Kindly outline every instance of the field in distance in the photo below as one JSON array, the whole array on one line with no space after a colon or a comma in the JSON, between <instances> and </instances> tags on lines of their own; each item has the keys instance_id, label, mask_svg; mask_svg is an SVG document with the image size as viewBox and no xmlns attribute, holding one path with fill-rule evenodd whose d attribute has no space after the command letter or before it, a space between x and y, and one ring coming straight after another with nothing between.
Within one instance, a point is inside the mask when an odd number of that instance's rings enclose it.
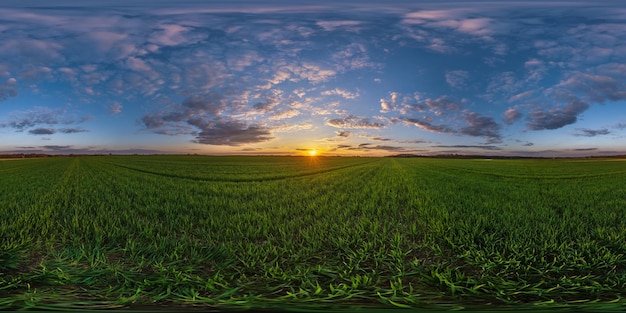
<instances>
[{"instance_id":1,"label":"field in distance","mask_svg":"<svg viewBox=\"0 0 626 313\"><path fill-rule=\"evenodd\" d=\"M626 163L603 159L511 160L396 158L150 156L96 156L0 161L0 309L38 308L43 309L97 309L192 305L219 308L277 308L296 306L318 308L336 304L354 307L481 307L497 305L599 305L624 309L626 284Z\"/></svg>"}]
</instances>

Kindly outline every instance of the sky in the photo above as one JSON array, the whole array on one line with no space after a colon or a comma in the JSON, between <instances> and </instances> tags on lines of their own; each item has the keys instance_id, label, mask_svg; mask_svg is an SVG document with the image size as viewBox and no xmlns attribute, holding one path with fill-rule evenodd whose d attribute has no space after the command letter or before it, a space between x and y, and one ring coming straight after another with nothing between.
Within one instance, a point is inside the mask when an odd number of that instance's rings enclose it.
<instances>
[{"instance_id":1,"label":"sky","mask_svg":"<svg viewBox=\"0 0 626 313\"><path fill-rule=\"evenodd\" d=\"M382 156L400 154L480 154L511 156L582 156L626 154L626 2L620 1L206 1L86 0L3 0L0 4L0 153L161 153L306 155L312 148L324 155Z\"/></svg>"}]
</instances>

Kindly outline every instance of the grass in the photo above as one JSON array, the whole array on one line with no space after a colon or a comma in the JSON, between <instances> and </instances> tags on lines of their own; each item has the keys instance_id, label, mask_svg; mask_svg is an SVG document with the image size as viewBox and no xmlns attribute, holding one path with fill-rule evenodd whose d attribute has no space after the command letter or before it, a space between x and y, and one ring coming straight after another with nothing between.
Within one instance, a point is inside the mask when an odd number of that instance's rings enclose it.
<instances>
[{"instance_id":1,"label":"grass","mask_svg":"<svg viewBox=\"0 0 626 313\"><path fill-rule=\"evenodd\" d=\"M485 160L297 157L118 156L36 159L0 163L0 309L87 309L181 307L228 308L322 308L332 306L376 308L431 308L438 309L508 307L516 308L565 307L624 310L626 283L626 170L624 163L605 160Z\"/></svg>"}]
</instances>

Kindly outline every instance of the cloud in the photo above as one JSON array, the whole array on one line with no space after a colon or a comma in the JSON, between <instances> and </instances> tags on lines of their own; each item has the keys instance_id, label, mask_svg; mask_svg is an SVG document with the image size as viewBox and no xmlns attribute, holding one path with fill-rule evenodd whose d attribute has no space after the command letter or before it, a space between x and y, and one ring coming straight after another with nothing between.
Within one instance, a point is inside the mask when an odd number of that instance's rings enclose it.
<instances>
[{"instance_id":1,"label":"cloud","mask_svg":"<svg viewBox=\"0 0 626 313\"><path fill-rule=\"evenodd\" d=\"M278 91L276 89L272 91L272 94L266 95L264 99L266 101L255 103L253 106L254 109L261 113L267 113L274 109L274 108L280 104L280 96L282 92Z\"/></svg>"},{"instance_id":2,"label":"cloud","mask_svg":"<svg viewBox=\"0 0 626 313\"><path fill-rule=\"evenodd\" d=\"M517 109L513 107L508 109L504 112L504 115L503 122L508 125L512 125L513 124L522 117L522 113Z\"/></svg>"},{"instance_id":3,"label":"cloud","mask_svg":"<svg viewBox=\"0 0 626 313\"><path fill-rule=\"evenodd\" d=\"M351 132L350 131L342 130L338 130L340 131L335 131L336 136L339 137L344 137L346 138L351 136Z\"/></svg>"},{"instance_id":4,"label":"cloud","mask_svg":"<svg viewBox=\"0 0 626 313\"><path fill-rule=\"evenodd\" d=\"M288 69L298 77L301 79L304 79L314 84L316 84L327 81L332 78L336 75L336 71L329 69L324 69L317 65L309 63L303 63L298 66L291 66L285 67Z\"/></svg>"},{"instance_id":5,"label":"cloud","mask_svg":"<svg viewBox=\"0 0 626 313\"><path fill-rule=\"evenodd\" d=\"M15 87L17 80L12 77L6 80L6 82L2 84L0 84L0 101L6 100L11 97L17 97L18 93Z\"/></svg>"},{"instance_id":6,"label":"cloud","mask_svg":"<svg viewBox=\"0 0 626 313\"><path fill-rule=\"evenodd\" d=\"M363 128L378 129L386 126L383 124L371 121L367 118L360 117L351 115L341 119L332 119L328 120L326 124L333 127L340 128Z\"/></svg>"},{"instance_id":7,"label":"cloud","mask_svg":"<svg viewBox=\"0 0 626 313\"><path fill-rule=\"evenodd\" d=\"M365 138L376 141L393 141L393 139L389 138L382 137L378 136L362 135L361 135L358 137Z\"/></svg>"},{"instance_id":8,"label":"cloud","mask_svg":"<svg viewBox=\"0 0 626 313\"><path fill-rule=\"evenodd\" d=\"M336 21L318 21L316 24L321 27L326 31L334 31L338 29L339 28L351 28L360 24L362 23L360 21L352 20L338 20Z\"/></svg>"},{"instance_id":9,"label":"cloud","mask_svg":"<svg viewBox=\"0 0 626 313\"><path fill-rule=\"evenodd\" d=\"M58 131L65 134L79 133L88 132L88 130L81 128L62 128L58 130Z\"/></svg>"},{"instance_id":10,"label":"cloud","mask_svg":"<svg viewBox=\"0 0 626 313\"><path fill-rule=\"evenodd\" d=\"M407 124L412 125L428 131L439 133L456 134L458 133L455 130L445 125L434 125L427 121L416 118L412 118L400 117L395 119Z\"/></svg>"},{"instance_id":11,"label":"cloud","mask_svg":"<svg viewBox=\"0 0 626 313\"><path fill-rule=\"evenodd\" d=\"M161 117L156 115L148 114L144 115L141 119L141 123L148 129L154 129L163 127L167 125L167 121L166 121Z\"/></svg>"},{"instance_id":12,"label":"cloud","mask_svg":"<svg viewBox=\"0 0 626 313\"><path fill-rule=\"evenodd\" d=\"M446 71L445 75L446 81L451 87L458 89L465 87L468 79L469 77L469 72L467 71L459 70L456 70L452 71Z\"/></svg>"},{"instance_id":13,"label":"cloud","mask_svg":"<svg viewBox=\"0 0 626 313\"><path fill-rule=\"evenodd\" d=\"M33 127L40 124L54 125L59 123L58 116L59 112L43 107L38 107L31 110L17 113L16 116L13 116L12 120L8 122L2 123L1 126L6 127L11 127L20 130L27 128Z\"/></svg>"},{"instance_id":14,"label":"cloud","mask_svg":"<svg viewBox=\"0 0 626 313\"><path fill-rule=\"evenodd\" d=\"M530 90L511 96L508 100L508 102L514 102L525 99L531 96L536 92L532 90Z\"/></svg>"},{"instance_id":15,"label":"cloud","mask_svg":"<svg viewBox=\"0 0 626 313\"><path fill-rule=\"evenodd\" d=\"M542 109L537 109L530 112L528 118L528 129L533 130L548 130L557 129L576 122L579 114L580 114L589 108L589 104L579 99L572 98L564 108L558 108L546 110Z\"/></svg>"},{"instance_id":16,"label":"cloud","mask_svg":"<svg viewBox=\"0 0 626 313\"><path fill-rule=\"evenodd\" d=\"M447 20L456 19L461 17L467 14L467 9L450 9L446 10L422 10L408 13L404 15L403 23L412 24L423 24L431 21L442 20Z\"/></svg>"},{"instance_id":17,"label":"cloud","mask_svg":"<svg viewBox=\"0 0 626 313\"><path fill-rule=\"evenodd\" d=\"M593 75L578 72L572 75L566 80L561 83L557 86L567 88L573 92L582 92L589 101L599 103L603 103L608 100L613 101L626 100L626 83L609 76Z\"/></svg>"},{"instance_id":18,"label":"cloud","mask_svg":"<svg viewBox=\"0 0 626 313\"><path fill-rule=\"evenodd\" d=\"M35 107L26 111L13 112L9 117L9 121L0 123L0 127L8 127L16 129L18 131L23 131L23 130L41 125L46 125L50 126L60 124L70 125L71 124L80 124L90 119L89 116L78 117L69 113L64 108L51 109L47 107Z\"/></svg>"},{"instance_id":19,"label":"cloud","mask_svg":"<svg viewBox=\"0 0 626 313\"><path fill-rule=\"evenodd\" d=\"M220 145L239 146L243 144L258 143L272 140L271 132L269 128L253 124L249 125L241 121L229 120L224 121L219 121L206 124L201 130L193 142L211 145Z\"/></svg>"},{"instance_id":20,"label":"cloud","mask_svg":"<svg viewBox=\"0 0 626 313\"><path fill-rule=\"evenodd\" d=\"M429 98L425 100L425 103L435 115L444 115L452 111L458 111L462 109L461 105L449 97L447 96L442 96L434 100Z\"/></svg>"},{"instance_id":21,"label":"cloud","mask_svg":"<svg viewBox=\"0 0 626 313\"><path fill-rule=\"evenodd\" d=\"M313 128L313 124L312 124L308 122L300 122L296 124L281 123L272 125L272 131L273 133L282 132L287 132L304 130L308 130Z\"/></svg>"},{"instance_id":22,"label":"cloud","mask_svg":"<svg viewBox=\"0 0 626 313\"><path fill-rule=\"evenodd\" d=\"M56 132L54 129L48 128L37 128L35 129L29 130L29 133L35 135L50 135L55 133Z\"/></svg>"},{"instance_id":23,"label":"cloud","mask_svg":"<svg viewBox=\"0 0 626 313\"><path fill-rule=\"evenodd\" d=\"M164 24L166 25L161 25L159 30L153 33L149 40L151 42L160 46L177 46L185 43L187 44L196 42L204 38L205 36L200 37L196 35L195 38L189 39L184 35L190 31L189 27L182 26L174 24Z\"/></svg>"},{"instance_id":24,"label":"cloud","mask_svg":"<svg viewBox=\"0 0 626 313\"><path fill-rule=\"evenodd\" d=\"M275 139L271 133L275 130L270 126L249 122L244 119L246 113L253 111L269 111L274 107L273 103L265 102L248 107L247 101L234 91L224 93L210 92L206 94L193 96L187 98L177 105L170 105L168 110L145 114L139 121L146 129L158 134L169 135L191 135L195 137L192 142L200 144L238 146L245 144L264 142ZM275 131L286 131L285 125L278 125ZM286 114L295 116L292 111ZM274 94L267 97L272 98Z\"/></svg>"},{"instance_id":25,"label":"cloud","mask_svg":"<svg viewBox=\"0 0 626 313\"><path fill-rule=\"evenodd\" d=\"M467 112L463 114L463 119L470 125L460 129L460 133L471 136L479 137L483 137L487 138L489 143L497 143L501 142L500 127L493 119L492 117L481 116L474 112Z\"/></svg>"},{"instance_id":26,"label":"cloud","mask_svg":"<svg viewBox=\"0 0 626 313\"><path fill-rule=\"evenodd\" d=\"M600 129L596 130L584 128L577 128L576 130L580 132L573 135L576 136L593 137L601 135L607 135L612 133L607 129Z\"/></svg>"},{"instance_id":27,"label":"cloud","mask_svg":"<svg viewBox=\"0 0 626 313\"><path fill-rule=\"evenodd\" d=\"M391 92L389 93L390 97L389 99L385 99L381 98L380 101L381 108L380 113L385 113L390 111L394 111L398 110L399 103L398 102L400 96L400 92Z\"/></svg>"},{"instance_id":28,"label":"cloud","mask_svg":"<svg viewBox=\"0 0 626 313\"><path fill-rule=\"evenodd\" d=\"M518 80L515 73L510 71L506 71L493 75L487 87L487 92L491 94L500 94L504 95L508 97L515 94L518 94L520 90L525 86L524 81Z\"/></svg>"},{"instance_id":29,"label":"cloud","mask_svg":"<svg viewBox=\"0 0 626 313\"><path fill-rule=\"evenodd\" d=\"M331 59L336 62L335 66L339 72L345 72L349 70L355 70L367 68L376 69L383 68L382 64L371 61L371 60L366 47L363 43L353 42L332 54Z\"/></svg>"},{"instance_id":30,"label":"cloud","mask_svg":"<svg viewBox=\"0 0 626 313\"><path fill-rule=\"evenodd\" d=\"M110 106L109 111L109 113L113 114L117 114L121 113L123 107L121 103L116 101Z\"/></svg>"},{"instance_id":31,"label":"cloud","mask_svg":"<svg viewBox=\"0 0 626 313\"><path fill-rule=\"evenodd\" d=\"M269 116L270 121L271 120L281 120L295 117L300 115L301 113L300 111L293 109L288 109L286 110L279 111Z\"/></svg>"},{"instance_id":32,"label":"cloud","mask_svg":"<svg viewBox=\"0 0 626 313\"><path fill-rule=\"evenodd\" d=\"M477 145L435 145L430 147L443 148L454 148L473 149L492 150L502 150L502 148L495 146L489 145L485 146Z\"/></svg>"},{"instance_id":33,"label":"cloud","mask_svg":"<svg viewBox=\"0 0 626 313\"><path fill-rule=\"evenodd\" d=\"M42 146L42 148L47 150L58 151L70 149L73 146L69 145L46 145Z\"/></svg>"},{"instance_id":34,"label":"cloud","mask_svg":"<svg viewBox=\"0 0 626 313\"><path fill-rule=\"evenodd\" d=\"M468 18L466 19L455 19L457 20L450 19L435 21L427 23L428 26L435 27L452 29L458 32L475 36L482 37L486 39L491 39L488 37L494 33L494 31L491 27L492 19L488 18Z\"/></svg>"},{"instance_id":35,"label":"cloud","mask_svg":"<svg viewBox=\"0 0 626 313\"><path fill-rule=\"evenodd\" d=\"M408 149L404 147L384 145L376 145L369 143L362 143L356 146L346 145L338 145L336 149L343 149L355 151L362 151L379 150L391 152L400 152L419 151L412 149Z\"/></svg>"},{"instance_id":36,"label":"cloud","mask_svg":"<svg viewBox=\"0 0 626 313\"><path fill-rule=\"evenodd\" d=\"M330 96L339 96L345 99L356 99L359 95L358 91L354 93L338 88L336 88L332 90L328 90L321 92L321 95Z\"/></svg>"},{"instance_id":37,"label":"cloud","mask_svg":"<svg viewBox=\"0 0 626 313\"><path fill-rule=\"evenodd\" d=\"M396 142L402 143L417 144L425 143L428 143L428 141L420 140L400 140Z\"/></svg>"}]
</instances>

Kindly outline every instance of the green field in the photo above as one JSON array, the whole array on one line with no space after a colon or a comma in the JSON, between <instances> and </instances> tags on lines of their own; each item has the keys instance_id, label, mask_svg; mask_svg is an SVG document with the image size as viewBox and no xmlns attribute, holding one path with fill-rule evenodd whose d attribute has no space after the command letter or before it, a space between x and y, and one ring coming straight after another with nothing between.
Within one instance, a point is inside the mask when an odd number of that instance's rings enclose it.
<instances>
[{"instance_id":1,"label":"green field","mask_svg":"<svg viewBox=\"0 0 626 313\"><path fill-rule=\"evenodd\" d=\"M356 307L390 307L465 308L509 305L591 304L625 309L626 271L626 162L618 159L507 160L404 158L144 156L97 156L0 161L0 309L143 308L186 305L226 308L324 307L335 304Z\"/></svg>"}]
</instances>

